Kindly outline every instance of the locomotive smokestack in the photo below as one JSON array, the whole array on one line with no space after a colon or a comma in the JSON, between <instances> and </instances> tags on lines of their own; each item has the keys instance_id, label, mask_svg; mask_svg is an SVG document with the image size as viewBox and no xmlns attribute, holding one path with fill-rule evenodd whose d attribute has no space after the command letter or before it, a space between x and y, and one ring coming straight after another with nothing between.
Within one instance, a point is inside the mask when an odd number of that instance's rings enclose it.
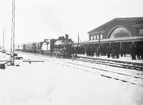
<instances>
[{"instance_id":1,"label":"locomotive smokestack","mask_svg":"<svg viewBox=\"0 0 143 105\"><path fill-rule=\"evenodd\" d=\"M67 33L65 36L67 41L69 35Z\"/></svg>"}]
</instances>

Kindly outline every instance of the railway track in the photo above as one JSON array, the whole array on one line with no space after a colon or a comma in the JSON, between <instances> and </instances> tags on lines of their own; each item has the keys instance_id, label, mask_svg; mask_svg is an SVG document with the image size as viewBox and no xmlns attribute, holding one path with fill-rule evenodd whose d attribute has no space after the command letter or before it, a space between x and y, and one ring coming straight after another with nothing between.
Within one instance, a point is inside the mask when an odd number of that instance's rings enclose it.
<instances>
[{"instance_id":1,"label":"railway track","mask_svg":"<svg viewBox=\"0 0 143 105\"><path fill-rule=\"evenodd\" d=\"M87 72L97 73L104 77L110 78L116 80L118 80L124 82L130 83L135 85L139 85L139 86L143 87L143 77L140 75L141 76L137 75L128 73L124 71L120 72L120 71L118 72L113 70L113 67L112 70L106 69L98 66L98 67L91 65L83 65L82 63L67 61L59 60L61 61L57 63L60 64L64 66L72 67L77 69L86 71Z\"/></svg>"},{"instance_id":2,"label":"railway track","mask_svg":"<svg viewBox=\"0 0 143 105\"><path fill-rule=\"evenodd\" d=\"M49 57L41 55L36 54L36 55L31 54L27 54L31 56L29 57L35 57L42 60L49 62L56 62L56 63L67 67L71 67L76 69L78 70L82 70L86 72L89 72L99 74L103 77L105 77L111 79L117 80L125 83L129 83L135 85L143 87L143 72L141 71L131 70L122 68L112 67L114 66L110 67L110 66L106 68L102 66L106 66L105 65L99 66L99 64L95 64L90 62L85 61L83 66L83 63L82 64L81 60L78 59L73 60L69 59L62 59L54 58L57 60L50 60ZM83 61L83 58L82 60Z\"/></svg>"},{"instance_id":3,"label":"railway track","mask_svg":"<svg viewBox=\"0 0 143 105\"><path fill-rule=\"evenodd\" d=\"M77 60L87 62L99 64L111 66L121 68L129 69L143 71L143 63L128 62L126 61L112 60L107 59L95 58L84 57L78 56L79 57L75 59Z\"/></svg>"}]
</instances>

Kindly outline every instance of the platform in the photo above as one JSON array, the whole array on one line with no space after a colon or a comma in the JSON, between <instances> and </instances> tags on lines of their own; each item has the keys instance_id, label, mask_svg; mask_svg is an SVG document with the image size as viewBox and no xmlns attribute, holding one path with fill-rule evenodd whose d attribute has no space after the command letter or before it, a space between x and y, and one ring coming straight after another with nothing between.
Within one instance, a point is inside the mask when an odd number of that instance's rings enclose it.
<instances>
[{"instance_id":1,"label":"platform","mask_svg":"<svg viewBox=\"0 0 143 105\"><path fill-rule=\"evenodd\" d=\"M87 56L86 54L82 55L84 54L78 54L77 56L87 57L91 58L95 58L99 59L97 58L101 59L112 60L119 61L128 62L135 63L139 63L143 64L143 60L137 60L139 59L135 60L132 60L131 55L126 55L126 57L123 57L119 56L119 58L111 58L113 57L107 58L107 56L103 56L95 57L97 56L90 57L92 56Z\"/></svg>"}]
</instances>

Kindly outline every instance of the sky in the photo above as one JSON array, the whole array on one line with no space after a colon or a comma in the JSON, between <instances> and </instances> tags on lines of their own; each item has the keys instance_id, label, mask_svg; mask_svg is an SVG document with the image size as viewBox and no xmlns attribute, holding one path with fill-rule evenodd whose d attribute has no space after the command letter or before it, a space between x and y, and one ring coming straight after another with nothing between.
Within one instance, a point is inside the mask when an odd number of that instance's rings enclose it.
<instances>
[{"instance_id":1,"label":"sky","mask_svg":"<svg viewBox=\"0 0 143 105\"><path fill-rule=\"evenodd\" d=\"M143 17L143 0L15 0L15 43L18 44L26 43L35 41L43 41L44 39L57 38L66 34L69 34L69 37L75 42L77 42L79 33L80 41L82 41L88 40L88 32L93 29L115 18L122 17ZM5 42L5 47L10 47L11 28L12 12L12 0L0 0L0 45L2 45L3 34L3 30L4 28Z\"/></svg>"}]
</instances>

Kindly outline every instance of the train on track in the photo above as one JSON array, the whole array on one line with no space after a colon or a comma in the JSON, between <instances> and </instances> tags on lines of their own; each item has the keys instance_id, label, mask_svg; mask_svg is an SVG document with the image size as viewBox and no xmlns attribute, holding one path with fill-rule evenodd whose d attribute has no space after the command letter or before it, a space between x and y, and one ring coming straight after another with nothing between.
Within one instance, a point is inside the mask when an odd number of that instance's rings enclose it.
<instances>
[{"instance_id":1,"label":"train on track","mask_svg":"<svg viewBox=\"0 0 143 105\"><path fill-rule=\"evenodd\" d=\"M70 39L68 34L64 35L66 36L62 36L57 39L46 39L43 41L39 42L35 42L24 44L18 45L16 49L18 51L22 51L32 53L38 53L52 56L61 57L66 57L64 58L71 57L72 55L73 42L72 39Z\"/></svg>"}]
</instances>

